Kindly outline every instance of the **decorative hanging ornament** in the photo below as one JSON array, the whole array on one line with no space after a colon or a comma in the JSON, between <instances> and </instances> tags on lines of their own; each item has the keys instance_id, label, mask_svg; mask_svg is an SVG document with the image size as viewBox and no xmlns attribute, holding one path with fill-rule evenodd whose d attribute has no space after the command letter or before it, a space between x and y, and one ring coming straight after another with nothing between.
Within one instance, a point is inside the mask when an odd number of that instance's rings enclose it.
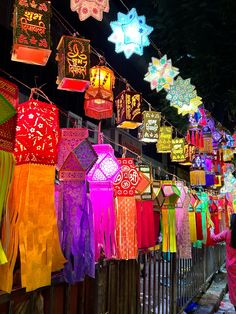
<instances>
[{"instance_id":1,"label":"decorative hanging ornament","mask_svg":"<svg viewBox=\"0 0 236 314\"><path fill-rule=\"evenodd\" d=\"M90 17L92 17L99 21L102 21L103 17L103 12L108 13L109 11L109 0L71 0L70 2L71 10L73 11L77 11L80 21L83 21Z\"/></svg>"},{"instance_id":2,"label":"decorative hanging ornament","mask_svg":"<svg viewBox=\"0 0 236 314\"><path fill-rule=\"evenodd\" d=\"M142 114L143 116L143 120L142 124L139 129L139 139L140 141L150 143L157 142L159 135L160 126L161 118L161 114L160 112L150 111L143 111Z\"/></svg>"},{"instance_id":3,"label":"decorative hanging ornament","mask_svg":"<svg viewBox=\"0 0 236 314\"><path fill-rule=\"evenodd\" d=\"M143 47L146 47L150 45L150 42L148 36L153 30L153 28L147 25L145 16L138 16L136 9L132 8L127 14L127 15L119 12L117 16L117 20L110 23L113 32L108 38L109 41L115 44L115 49L116 53L124 52L126 59L130 58L133 53L135 53L139 55L143 55Z\"/></svg>"},{"instance_id":4,"label":"decorative hanging ornament","mask_svg":"<svg viewBox=\"0 0 236 314\"><path fill-rule=\"evenodd\" d=\"M89 40L68 36L63 35L61 38L57 48L58 51L56 59L58 63L58 75L57 79L58 89L70 91L80 92L84 92L90 84L89 70L90 66L90 42Z\"/></svg>"},{"instance_id":5,"label":"decorative hanging ornament","mask_svg":"<svg viewBox=\"0 0 236 314\"><path fill-rule=\"evenodd\" d=\"M185 144L184 150L185 152L185 159L182 163L181 161L180 164L186 166L191 166L192 164L193 159L195 156L196 149L194 145L189 144Z\"/></svg>"},{"instance_id":6,"label":"decorative hanging ornament","mask_svg":"<svg viewBox=\"0 0 236 314\"><path fill-rule=\"evenodd\" d=\"M160 59L159 59L152 57L152 63L149 63L148 71L149 72L145 74L144 80L148 82L150 82L151 87L151 91L152 90L156 89L157 93L163 89L169 89L171 84L172 86L174 82L173 80L179 73L179 69L175 67L172 66L172 62L171 59L167 60L167 55L165 55Z\"/></svg>"},{"instance_id":7,"label":"decorative hanging ornament","mask_svg":"<svg viewBox=\"0 0 236 314\"><path fill-rule=\"evenodd\" d=\"M206 185L206 174L204 168L205 170L205 159L202 155L198 154L197 154L193 160L192 165L192 167L190 171L190 181L191 185L201 186L202 185Z\"/></svg>"},{"instance_id":8,"label":"decorative hanging ornament","mask_svg":"<svg viewBox=\"0 0 236 314\"><path fill-rule=\"evenodd\" d=\"M129 88L127 88L127 89L121 92L116 98L116 119L117 127L121 128L134 129L141 125L142 123L142 113L141 111L142 97L141 93L129 90Z\"/></svg>"},{"instance_id":9,"label":"decorative hanging ornament","mask_svg":"<svg viewBox=\"0 0 236 314\"><path fill-rule=\"evenodd\" d=\"M44 66L47 62L51 53L50 46L50 28L51 6L51 2L44 0L45 1L37 0L32 1L30 0L15 0L15 7L13 17L13 44L12 55L11 60L15 61Z\"/></svg>"},{"instance_id":10,"label":"decorative hanging ornament","mask_svg":"<svg viewBox=\"0 0 236 314\"><path fill-rule=\"evenodd\" d=\"M90 72L90 84L89 88L85 91L85 101L84 103L85 115L92 118L100 120L101 119L111 118L113 114L113 92L112 90L114 86L115 81L115 77L113 71L107 67L102 65L91 67Z\"/></svg>"},{"instance_id":11,"label":"decorative hanging ornament","mask_svg":"<svg viewBox=\"0 0 236 314\"><path fill-rule=\"evenodd\" d=\"M172 144L172 127L166 126L162 126L160 127L159 138L156 145L157 151L159 153L166 153L171 152Z\"/></svg>"},{"instance_id":12,"label":"decorative hanging ornament","mask_svg":"<svg viewBox=\"0 0 236 314\"><path fill-rule=\"evenodd\" d=\"M19 90L17 86L11 82L0 77L0 94L6 99L7 99L10 104L15 108L17 107L19 98ZM1 114L2 112L2 110L0 110Z\"/></svg>"},{"instance_id":13,"label":"decorative hanging ornament","mask_svg":"<svg viewBox=\"0 0 236 314\"><path fill-rule=\"evenodd\" d=\"M173 139L172 140L171 157L171 161L174 162L181 162L185 161L185 139L183 138L175 138Z\"/></svg>"},{"instance_id":14,"label":"decorative hanging ornament","mask_svg":"<svg viewBox=\"0 0 236 314\"><path fill-rule=\"evenodd\" d=\"M137 166L138 171L139 169L140 178L141 178L139 183L137 187L136 188L136 197L138 194L138 198L145 199L143 200L151 199L152 197L152 170L150 166L148 165L141 164Z\"/></svg>"}]
</instances>

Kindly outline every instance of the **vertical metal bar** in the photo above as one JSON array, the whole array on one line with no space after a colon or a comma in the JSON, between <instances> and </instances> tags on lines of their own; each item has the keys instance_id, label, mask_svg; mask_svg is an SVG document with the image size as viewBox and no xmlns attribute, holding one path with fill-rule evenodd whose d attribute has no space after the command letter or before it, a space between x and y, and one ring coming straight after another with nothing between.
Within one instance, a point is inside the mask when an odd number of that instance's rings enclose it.
<instances>
[{"instance_id":1,"label":"vertical metal bar","mask_svg":"<svg viewBox=\"0 0 236 314\"><path fill-rule=\"evenodd\" d=\"M49 314L53 314L54 312L54 286L51 286L49 292Z\"/></svg>"},{"instance_id":2,"label":"vertical metal bar","mask_svg":"<svg viewBox=\"0 0 236 314\"><path fill-rule=\"evenodd\" d=\"M162 282L162 304L161 302L162 306L162 314L168 314L164 312L165 301L164 297L165 297L164 280L165 276L164 264L164 260L163 257L161 262L162 270L162 274L161 278Z\"/></svg>"},{"instance_id":3,"label":"vertical metal bar","mask_svg":"<svg viewBox=\"0 0 236 314\"><path fill-rule=\"evenodd\" d=\"M161 297L161 281L160 283L161 275L161 254L159 250L158 255L158 279L157 283L158 291L157 296L158 310L158 314L160 314Z\"/></svg>"},{"instance_id":4,"label":"vertical metal bar","mask_svg":"<svg viewBox=\"0 0 236 314\"><path fill-rule=\"evenodd\" d=\"M156 313L156 251L153 251L152 257L153 259L153 313Z\"/></svg>"},{"instance_id":5,"label":"vertical metal bar","mask_svg":"<svg viewBox=\"0 0 236 314\"><path fill-rule=\"evenodd\" d=\"M8 314L13 314L14 312L14 300L11 300L9 301Z\"/></svg>"},{"instance_id":6,"label":"vertical metal bar","mask_svg":"<svg viewBox=\"0 0 236 314\"><path fill-rule=\"evenodd\" d=\"M71 286L67 284L66 284L64 288L65 289L64 294L64 312L65 314L69 314L70 312L70 300L71 290Z\"/></svg>"},{"instance_id":7,"label":"vertical metal bar","mask_svg":"<svg viewBox=\"0 0 236 314\"><path fill-rule=\"evenodd\" d=\"M142 256L144 264L143 269L143 314L145 314L146 304L146 254L143 254Z\"/></svg>"},{"instance_id":8,"label":"vertical metal bar","mask_svg":"<svg viewBox=\"0 0 236 314\"><path fill-rule=\"evenodd\" d=\"M166 313L168 313L169 305L169 282L170 284L169 275L169 268L171 264L169 261L169 254L168 252L167 259L165 265L165 270L166 286L166 296L165 294L166 300L165 304L166 308Z\"/></svg>"},{"instance_id":9,"label":"vertical metal bar","mask_svg":"<svg viewBox=\"0 0 236 314\"><path fill-rule=\"evenodd\" d=\"M152 261L151 257L150 252L147 254L148 262L148 313L152 312L151 311L151 278L152 264L151 266Z\"/></svg>"}]
</instances>

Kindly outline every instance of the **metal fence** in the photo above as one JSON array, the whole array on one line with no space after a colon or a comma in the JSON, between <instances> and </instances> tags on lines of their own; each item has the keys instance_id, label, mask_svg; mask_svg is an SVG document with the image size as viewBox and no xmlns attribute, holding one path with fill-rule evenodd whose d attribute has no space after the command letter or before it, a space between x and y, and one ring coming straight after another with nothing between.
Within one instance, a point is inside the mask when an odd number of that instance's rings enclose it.
<instances>
[{"instance_id":1,"label":"metal fence","mask_svg":"<svg viewBox=\"0 0 236 314\"><path fill-rule=\"evenodd\" d=\"M175 314L180 313L185 304L187 304L213 273L218 270L223 263L225 258L225 250L224 246L219 245L214 247L204 247L201 249L193 248L193 258L189 260L178 259L176 254L164 254L159 251L154 251L139 255L138 261L134 260L124 261L111 261L96 265L96 279L86 278L85 281L75 285L69 285L64 283L60 274L53 278L53 283L50 287L46 287L30 293L25 293L24 289L15 289L12 294L0 293L0 314L7 314L18 313L31 314L142 314Z\"/></svg>"}]
</instances>

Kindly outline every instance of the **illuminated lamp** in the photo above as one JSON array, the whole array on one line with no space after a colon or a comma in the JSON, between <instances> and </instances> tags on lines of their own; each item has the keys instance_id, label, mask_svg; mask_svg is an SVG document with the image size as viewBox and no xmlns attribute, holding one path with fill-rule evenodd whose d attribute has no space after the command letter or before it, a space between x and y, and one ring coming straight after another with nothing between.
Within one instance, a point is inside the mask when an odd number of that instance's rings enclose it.
<instances>
[{"instance_id":1,"label":"illuminated lamp","mask_svg":"<svg viewBox=\"0 0 236 314\"><path fill-rule=\"evenodd\" d=\"M113 114L113 99L114 99L112 90L114 86L115 81L115 77L113 71L107 67L102 65L91 67L90 72L90 84L89 88L85 91L85 101L84 103L85 115L94 119L98 119L98 120L102 119L111 118Z\"/></svg>"},{"instance_id":2,"label":"illuminated lamp","mask_svg":"<svg viewBox=\"0 0 236 314\"><path fill-rule=\"evenodd\" d=\"M159 153L166 153L171 152L172 144L172 127L166 126L162 126L160 127L159 138L156 145L157 151Z\"/></svg>"},{"instance_id":3,"label":"illuminated lamp","mask_svg":"<svg viewBox=\"0 0 236 314\"><path fill-rule=\"evenodd\" d=\"M143 121L142 124L139 129L139 139L140 141L149 143L153 143L157 142L159 135L160 124L161 118L161 114L160 112L150 111L143 111L142 113L143 117Z\"/></svg>"},{"instance_id":4,"label":"illuminated lamp","mask_svg":"<svg viewBox=\"0 0 236 314\"><path fill-rule=\"evenodd\" d=\"M213 141L211 129L209 126L206 126L202 128L203 134L203 148L202 146L199 150L204 153L211 154L213 153Z\"/></svg>"},{"instance_id":5,"label":"illuminated lamp","mask_svg":"<svg viewBox=\"0 0 236 314\"><path fill-rule=\"evenodd\" d=\"M152 178L151 167L148 165L141 164L137 166L137 168L139 171L139 172L141 179L137 187L136 188L136 195L139 195L141 199L151 199L152 197Z\"/></svg>"},{"instance_id":6,"label":"illuminated lamp","mask_svg":"<svg viewBox=\"0 0 236 314\"><path fill-rule=\"evenodd\" d=\"M47 62L51 53L50 46L50 28L51 6L51 2L49 1L33 0L35 1L25 0L15 0L15 7L13 17L13 44L12 55L11 60L31 64L44 66Z\"/></svg>"},{"instance_id":7,"label":"illuminated lamp","mask_svg":"<svg viewBox=\"0 0 236 314\"><path fill-rule=\"evenodd\" d=\"M185 152L185 158L184 162L182 162L179 164L186 166L190 166L192 165L193 157L194 159L196 149L194 145L189 144L185 144L184 150Z\"/></svg>"},{"instance_id":8,"label":"illuminated lamp","mask_svg":"<svg viewBox=\"0 0 236 314\"><path fill-rule=\"evenodd\" d=\"M234 157L234 150L230 148L223 148L223 160L224 162L229 161L231 161Z\"/></svg>"},{"instance_id":9,"label":"illuminated lamp","mask_svg":"<svg viewBox=\"0 0 236 314\"><path fill-rule=\"evenodd\" d=\"M221 187L222 185L222 176L220 175L215 175L214 180L214 186L217 187Z\"/></svg>"},{"instance_id":10,"label":"illuminated lamp","mask_svg":"<svg viewBox=\"0 0 236 314\"><path fill-rule=\"evenodd\" d=\"M181 162L185 161L185 139L183 138L175 138L173 139L172 140L171 157L171 161L174 162Z\"/></svg>"},{"instance_id":11,"label":"illuminated lamp","mask_svg":"<svg viewBox=\"0 0 236 314\"><path fill-rule=\"evenodd\" d=\"M71 10L73 11L77 11L80 21L82 21L86 20L90 16L94 18L99 21L103 20L103 12L109 13L109 0L71 0L70 2Z\"/></svg>"},{"instance_id":12,"label":"illuminated lamp","mask_svg":"<svg viewBox=\"0 0 236 314\"><path fill-rule=\"evenodd\" d=\"M7 99L10 104L15 108L17 107L19 98L19 90L17 86L11 82L0 77L0 94L6 99ZM2 111L1 112L2 114Z\"/></svg>"},{"instance_id":13,"label":"illuminated lamp","mask_svg":"<svg viewBox=\"0 0 236 314\"><path fill-rule=\"evenodd\" d=\"M145 16L138 16L136 9L132 8L126 15L119 12L117 16L117 20L110 23L113 32L108 38L109 41L115 44L115 49L116 53L124 52L126 59L130 58L133 53L135 53L139 55L143 55L143 48L150 45L150 42L148 36L153 30L153 28L147 25Z\"/></svg>"},{"instance_id":14,"label":"illuminated lamp","mask_svg":"<svg viewBox=\"0 0 236 314\"><path fill-rule=\"evenodd\" d=\"M121 92L116 98L116 119L117 127L120 128L134 129L142 125L142 114L141 110L142 98L141 93L138 93L134 91L129 90L128 86L127 89Z\"/></svg>"},{"instance_id":15,"label":"illuminated lamp","mask_svg":"<svg viewBox=\"0 0 236 314\"><path fill-rule=\"evenodd\" d=\"M90 67L90 41L85 39L78 38L71 36L67 36L63 35L61 38L57 48L58 51L56 59L58 63L58 75L57 79L58 89L77 92L84 92L88 87L90 83L89 71Z\"/></svg>"},{"instance_id":16,"label":"illuminated lamp","mask_svg":"<svg viewBox=\"0 0 236 314\"><path fill-rule=\"evenodd\" d=\"M197 154L193 160L192 165L190 172L190 183L193 185L204 185L206 184L205 167L205 159L202 155L198 154Z\"/></svg>"}]
</instances>

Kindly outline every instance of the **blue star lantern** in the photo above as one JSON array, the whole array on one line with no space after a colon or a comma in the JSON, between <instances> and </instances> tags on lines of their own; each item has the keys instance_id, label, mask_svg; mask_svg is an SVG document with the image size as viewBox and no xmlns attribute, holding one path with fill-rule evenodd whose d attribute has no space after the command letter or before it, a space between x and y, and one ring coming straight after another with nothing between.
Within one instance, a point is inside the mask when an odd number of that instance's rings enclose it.
<instances>
[{"instance_id":1,"label":"blue star lantern","mask_svg":"<svg viewBox=\"0 0 236 314\"><path fill-rule=\"evenodd\" d=\"M118 20L110 23L113 33L109 36L108 40L115 44L115 49L116 53L124 52L126 58L128 59L134 53L139 55L143 55L143 47L149 46L150 42L148 36L154 29L146 24L145 16L138 16L137 12L135 8L134 8L129 11L127 15L119 12L117 16L118 16Z\"/></svg>"}]
</instances>

